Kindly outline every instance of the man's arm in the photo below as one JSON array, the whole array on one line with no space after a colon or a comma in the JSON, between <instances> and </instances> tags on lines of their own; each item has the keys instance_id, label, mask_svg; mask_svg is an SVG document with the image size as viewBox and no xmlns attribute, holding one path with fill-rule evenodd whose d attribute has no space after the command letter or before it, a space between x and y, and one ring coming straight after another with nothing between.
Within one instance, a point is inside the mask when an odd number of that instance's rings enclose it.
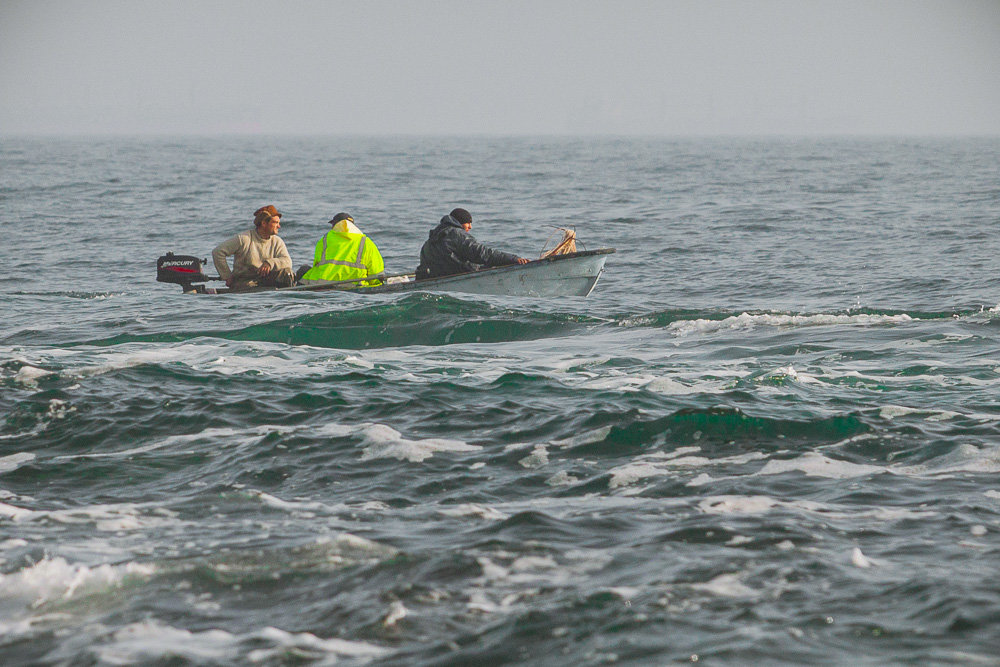
<instances>
[{"instance_id":1,"label":"man's arm","mask_svg":"<svg viewBox=\"0 0 1000 667\"><path fill-rule=\"evenodd\" d=\"M293 265L291 257L283 240L276 236L274 238L275 242L273 247L274 257L270 258L266 260L274 270L286 269L291 270Z\"/></svg>"},{"instance_id":2,"label":"man's arm","mask_svg":"<svg viewBox=\"0 0 1000 667\"><path fill-rule=\"evenodd\" d=\"M375 275L384 272L384 261L377 247L371 239L366 237L365 242L364 256L362 261L366 266L369 275Z\"/></svg>"},{"instance_id":3,"label":"man's arm","mask_svg":"<svg viewBox=\"0 0 1000 667\"><path fill-rule=\"evenodd\" d=\"M464 234L464 237L460 237L462 246L462 259L487 266L500 266L513 264L517 264L521 258L514 254L501 251L491 248L475 240L475 238L468 234Z\"/></svg>"},{"instance_id":4,"label":"man's arm","mask_svg":"<svg viewBox=\"0 0 1000 667\"><path fill-rule=\"evenodd\" d=\"M232 273L227 261L228 257L234 255L240 247L239 237L237 235L219 244L212 252L213 262L221 278L227 281L231 277Z\"/></svg>"}]
</instances>

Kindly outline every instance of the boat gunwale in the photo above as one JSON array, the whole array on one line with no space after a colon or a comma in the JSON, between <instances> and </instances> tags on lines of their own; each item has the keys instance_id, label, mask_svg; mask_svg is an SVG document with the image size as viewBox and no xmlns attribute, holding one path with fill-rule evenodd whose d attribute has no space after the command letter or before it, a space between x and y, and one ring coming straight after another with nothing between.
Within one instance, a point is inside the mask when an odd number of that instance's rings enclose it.
<instances>
[{"instance_id":1,"label":"boat gunwale","mask_svg":"<svg viewBox=\"0 0 1000 667\"><path fill-rule=\"evenodd\" d=\"M600 248L556 255L532 260L525 264L514 264L492 267L486 267L481 270L419 280L411 280L401 283L385 283L375 286L357 286L354 281L341 281L325 283L298 285L287 287L259 287L242 290L218 289L213 293L217 295L228 294L248 294L266 292L324 292L329 291L376 294L432 289L436 286L465 281L470 278L524 271L527 268L562 261L617 253L617 248ZM414 274L394 274L411 277ZM199 291L198 294L213 294Z\"/></svg>"}]
</instances>

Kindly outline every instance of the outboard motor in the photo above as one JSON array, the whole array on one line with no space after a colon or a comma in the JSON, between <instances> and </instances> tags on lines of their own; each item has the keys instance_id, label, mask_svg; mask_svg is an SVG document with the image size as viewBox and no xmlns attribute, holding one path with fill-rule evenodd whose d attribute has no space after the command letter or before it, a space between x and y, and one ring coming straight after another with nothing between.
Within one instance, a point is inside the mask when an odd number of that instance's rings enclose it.
<instances>
[{"instance_id":1,"label":"outboard motor","mask_svg":"<svg viewBox=\"0 0 1000 667\"><path fill-rule=\"evenodd\" d=\"M170 252L157 259L157 275L156 280L160 282L172 283L181 285L185 292L192 291L201 291L205 286L192 287L192 283L204 283L211 279L203 273L203 264L207 263L207 260L199 260L196 256L177 255Z\"/></svg>"}]
</instances>

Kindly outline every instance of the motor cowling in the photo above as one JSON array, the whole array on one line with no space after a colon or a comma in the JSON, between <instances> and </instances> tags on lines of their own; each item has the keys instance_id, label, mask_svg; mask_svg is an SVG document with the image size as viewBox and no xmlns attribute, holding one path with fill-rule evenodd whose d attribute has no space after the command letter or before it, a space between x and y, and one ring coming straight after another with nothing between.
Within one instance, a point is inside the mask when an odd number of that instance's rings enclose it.
<instances>
[{"instance_id":1,"label":"motor cowling","mask_svg":"<svg viewBox=\"0 0 1000 667\"><path fill-rule=\"evenodd\" d=\"M156 280L160 282L179 284L183 286L189 286L193 283L204 283L210 279L203 272L203 266L207 261L194 256L178 255L169 252L157 259L157 275Z\"/></svg>"}]
</instances>

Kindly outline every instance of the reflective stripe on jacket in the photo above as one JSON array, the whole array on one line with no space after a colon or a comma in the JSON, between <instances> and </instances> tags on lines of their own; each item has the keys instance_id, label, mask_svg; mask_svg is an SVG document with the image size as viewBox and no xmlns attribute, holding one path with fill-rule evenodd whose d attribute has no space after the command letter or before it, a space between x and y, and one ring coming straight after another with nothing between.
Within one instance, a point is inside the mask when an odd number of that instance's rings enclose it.
<instances>
[{"instance_id":1,"label":"reflective stripe on jacket","mask_svg":"<svg viewBox=\"0 0 1000 667\"><path fill-rule=\"evenodd\" d=\"M332 281L358 279L378 274L384 271L384 262L375 244L363 234L343 233L330 230L316 245L313 267L302 277L302 281Z\"/></svg>"}]
</instances>

